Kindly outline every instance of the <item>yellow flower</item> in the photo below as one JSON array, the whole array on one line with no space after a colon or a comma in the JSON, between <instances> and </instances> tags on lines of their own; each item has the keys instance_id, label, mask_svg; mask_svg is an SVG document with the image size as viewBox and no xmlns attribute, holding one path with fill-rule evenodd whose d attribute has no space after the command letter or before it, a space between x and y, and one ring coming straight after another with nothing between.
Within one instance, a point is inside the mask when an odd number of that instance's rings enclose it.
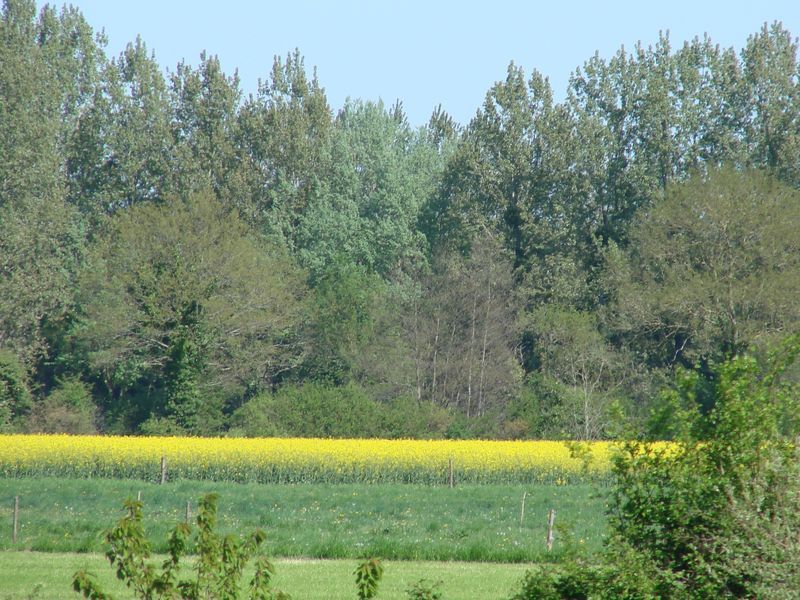
<instances>
[{"instance_id":1,"label":"yellow flower","mask_svg":"<svg viewBox=\"0 0 800 600\"><path fill-rule=\"evenodd\" d=\"M412 440L271 438L198 438L41 435L0 435L0 475L11 476L39 475L160 479L161 457L165 459L169 479L202 479L269 482L397 482L443 484L448 480L451 463L456 481L460 483L555 483L562 485L592 477L602 479L609 474L613 442L594 442L587 445L592 460L573 459L565 443L553 441Z\"/></svg>"}]
</instances>

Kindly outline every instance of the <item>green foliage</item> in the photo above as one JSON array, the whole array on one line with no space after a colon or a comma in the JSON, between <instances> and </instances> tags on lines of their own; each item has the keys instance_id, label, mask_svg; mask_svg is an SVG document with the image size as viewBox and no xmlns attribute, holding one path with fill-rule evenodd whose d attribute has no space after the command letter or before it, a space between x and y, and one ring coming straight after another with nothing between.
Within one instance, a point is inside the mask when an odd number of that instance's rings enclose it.
<instances>
[{"instance_id":1,"label":"green foliage","mask_svg":"<svg viewBox=\"0 0 800 600\"><path fill-rule=\"evenodd\" d=\"M650 565L646 564L641 556L631 550L619 547L610 551L615 554L616 563L610 564L604 559L593 565L584 558L574 557L562 566L543 566L538 569L528 571L519 586L519 590L508 600L654 600L664 597L661 590L656 584L653 570Z\"/></svg>"},{"instance_id":2,"label":"green foliage","mask_svg":"<svg viewBox=\"0 0 800 600\"><path fill-rule=\"evenodd\" d=\"M31 395L29 390L27 373L16 355L8 350L0 349L0 431L6 432L17 428L23 424L32 407Z\"/></svg>"},{"instance_id":3,"label":"green foliage","mask_svg":"<svg viewBox=\"0 0 800 600\"><path fill-rule=\"evenodd\" d=\"M630 369L624 353L615 350L608 344L599 330L596 317L591 313L562 308L556 305L548 305L532 311L528 316L528 326L540 372L551 382L550 389L557 394L556 406L552 408L561 414L563 435L570 439L595 439L607 436L610 428L610 407L615 396L624 395L624 386L630 378Z\"/></svg>"},{"instance_id":4,"label":"green foliage","mask_svg":"<svg viewBox=\"0 0 800 600\"><path fill-rule=\"evenodd\" d=\"M96 433L96 427L95 423L97 408L92 399L91 388L77 377L72 376L58 380L55 388L43 399L36 402L33 409L28 427L32 432L51 433L90 434Z\"/></svg>"},{"instance_id":5,"label":"green foliage","mask_svg":"<svg viewBox=\"0 0 800 600\"><path fill-rule=\"evenodd\" d=\"M800 469L797 450L799 389L796 382L782 380L781 376L800 354L800 335L791 336L762 362L743 354L718 366L713 405L706 411L696 402L702 379L696 376L680 379L678 389L680 416L674 430L679 444L670 448L640 441L626 441L614 461L615 482L609 502L611 534L603 562L594 568L572 563L564 572L530 574L525 582L525 592L517 598L743 598L764 597L789 598L797 594L800 540Z\"/></svg>"},{"instance_id":6,"label":"green foliage","mask_svg":"<svg viewBox=\"0 0 800 600\"><path fill-rule=\"evenodd\" d=\"M93 385L104 431L219 434L231 409L265 389L314 381L359 384L377 401L412 396L436 423L420 435L563 436L613 436L617 413L641 425L660 376L677 365L699 369L709 381L714 365L756 343L764 346L797 323L800 159L797 40L778 23L764 26L747 40L740 53L717 46L707 36L676 45L664 34L652 46L636 45L605 59L596 54L573 72L564 101L557 102L546 77L511 64L464 128L438 106L426 127L414 128L397 105L349 99L338 112L331 109L321 84L298 50L276 59L256 94L243 100L237 75L227 75L216 57L202 52L196 67L181 62L168 78L143 40L135 39L115 58L104 55L104 42L76 8L38 7L34 0L6 0L0 9L0 346L18 355L35 388L52 389L58 377L78 376ZM468 416L447 424L428 404ZM665 419L654 418L649 429L677 436ZM525 376L541 390L520 390ZM419 430L394 421L389 430ZM305 280L314 292L306 308ZM0 407L2 424L14 419Z\"/></svg>"},{"instance_id":7,"label":"green foliage","mask_svg":"<svg viewBox=\"0 0 800 600\"><path fill-rule=\"evenodd\" d=\"M75 348L112 393L127 397L140 391L154 397L150 416L166 418L178 428L193 434L212 433L221 420L219 396L240 394L246 389L258 389L295 361L298 352L292 337L305 287L294 264L278 250L262 245L239 218L206 193L163 205L143 204L130 208L115 219L109 236L97 244L81 280L81 317L71 330Z\"/></svg>"},{"instance_id":8,"label":"green foliage","mask_svg":"<svg viewBox=\"0 0 800 600\"><path fill-rule=\"evenodd\" d=\"M552 572L548 570L529 571L521 582L521 589L509 599L512 600L557 600L563 598L568 598L572 600L587 600L590 596L588 590L596 588L596 574L594 570L585 569L571 573L561 572Z\"/></svg>"},{"instance_id":9,"label":"green foliage","mask_svg":"<svg viewBox=\"0 0 800 600\"><path fill-rule=\"evenodd\" d=\"M416 227L421 205L433 191L434 176L438 169L438 153L421 132L414 132L399 112L388 111L382 103L350 101L342 109L334 122L330 160L330 171L324 193L315 196L299 220L296 232L298 252L303 264L314 273L322 272L335 260L345 259L348 263L364 266L369 271L388 277L400 271L424 264L424 239Z\"/></svg>"},{"instance_id":10,"label":"green foliage","mask_svg":"<svg viewBox=\"0 0 800 600\"><path fill-rule=\"evenodd\" d=\"M385 285L378 276L368 274L365 269L353 264L342 257L331 264L315 278L309 328L309 336L313 344L310 356L306 359L303 369L305 375L315 379L328 380L338 384L347 383L358 371L360 354L376 334L376 323Z\"/></svg>"},{"instance_id":11,"label":"green foliage","mask_svg":"<svg viewBox=\"0 0 800 600\"><path fill-rule=\"evenodd\" d=\"M175 152L175 142L171 130L168 88L162 70L142 39L138 37L116 57L104 62L100 79L78 120L75 137L69 152L70 199L96 222L101 223L104 216L142 202L161 201L167 197L172 188L172 179L178 176L172 169ZM187 195L196 190L186 189Z\"/></svg>"},{"instance_id":12,"label":"green foliage","mask_svg":"<svg viewBox=\"0 0 800 600\"><path fill-rule=\"evenodd\" d=\"M433 271L421 279L420 289L406 299L402 316L403 329L412 359L413 371L409 382L417 399L435 403L471 418L484 418L500 410L517 391L521 375L514 346L518 330L517 299L514 288L511 255L503 250L500 240L489 233L473 241L472 254L466 257L457 252L442 253L433 262Z\"/></svg>"},{"instance_id":13,"label":"green foliage","mask_svg":"<svg viewBox=\"0 0 800 600\"><path fill-rule=\"evenodd\" d=\"M299 386L285 386L273 394L263 394L251 400L238 410L231 418L231 426L249 436L282 435L304 437L377 437L379 425L379 406L354 384L340 387L333 387L323 384L309 383Z\"/></svg>"},{"instance_id":14,"label":"green foliage","mask_svg":"<svg viewBox=\"0 0 800 600\"><path fill-rule=\"evenodd\" d=\"M421 402L406 396L402 396L391 400L380 403L379 437L406 439L434 439L446 437L448 432L457 416L454 412L428 401Z\"/></svg>"},{"instance_id":15,"label":"green foliage","mask_svg":"<svg viewBox=\"0 0 800 600\"><path fill-rule=\"evenodd\" d=\"M796 232L800 227L800 194L763 172L719 169L667 188L665 197L640 214L630 230L630 247L624 256L609 251L609 274L614 281L615 297L613 325L618 334L655 365L680 363L687 367L726 359L743 351L754 343L767 344L800 320L797 303L792 300L800 293L800 253Z\"/></svg>"},{"instance_id":16,"label":"green foliage","mask_svg":"<svg viewBox=\"0 0 800 600\"><path fill-rule=\"evenodd\" d=\"M270 394L261 394L248 401L231 415L229 422L231 434L253 437L286 436L294 437L383 438L444 438L455 417L452 412L428 402L421 402L405 397L382 402L371 399L364 389L353 383L342 386L333 386L322 383L308 383L300 385L287 385Z\"/></svg>"},{"instance_id":17,"label":"green foliage","mask_svg":"<svg viewBox=\"0 0 800 600\"><path fill-rule=\"evenodd\" d=\"M74 306L77 274L85 261L85 231L74 208L66 203L62 197L56 195L43 198L24 198L17 202L0 202L0 229L4 233L0 237L0 343L18 354L30 373L43 360L48 360L51 349L50 335L63 329Z\"/></svg>"},{"instance_id":18,"label":"green foliage","mask_svg":"<svg viewBox=\"0 0 800 600\"><path fill-rule=\"evenodd\" d=\"M421 579L413 584L406 591L408 600L442 600L442 594L439 589L442 583L441 581L433 582L425 579Z\"/></svg>"},{"instance_id":19,"label":"green foliage","mask_svg":"<svg viewBox=\"0 0 800 600\"><path fill-rule=\"evenodd\" d=\"M198 66L194 69L184 62L179 63L175 71L170 77L170 94L172 113L171 127L180 166L171 173L172 177L178 180L175 184L180 190L193 190L212 189L220 202L232 198L245 197L247 189L247 170L250 166L237 142L241 133L236 113L242 96L237 73L230 78L223 72L218 58L202 52Z\"/></svg>"},{"instance_id":20,"label":"green foliage","mask_svg":"<svg viewBox=\"0 0 800 600\"><path fill-rule=\"evenodd\" d=\"M192 579L179 579L180 561L191 547L191 526L187 523L180 523L173 530L168 542L168 556L159 569L149 561L150 549L142 524L142 502L127 500L124 506L127 513L107 535L106 539L110 547L106 554L119 579L125 581L136 597L145 600L161 598L236 600L240 597L240 582L244 567L255 557L255 572L249 585L247 597L253 600L271 600L288 599L288 596L269 586L274 569L266 558L257 555L259 547L265 540L265 534L258 529L242 542L230 535L223 537L216 532L217 495L209 494L200 499L194 547L198 555L195 568L196 576ZM111 600L88 573L79 570L73 577L73 590L92 600Z\"/></svg>"},{"instance_id":21,"label":"green foliage","mask_svg":"<svg viewBox=\"0 0 800 600\"><path fill-rule=\"evenodd\" d=\"M366 600L376 597L378 590L378 585L383 575L383 566L381 560L377 558L373 558L364 562L358 566L354 573L356 577L356 582L357 596L359 600Z\"/></svg>"},{"instance_id":22,"label":"green foliage","mask_svg":"<svg viewBox=\"0 0 800 600\"><path fill-rule=\"evenodd\" d=\"M244 176L246 186L243 195L229 200L235 202L244 218L269 239L278 241L291 250L297 247L298 224L301 216L312 202L323 193L328 184L325 177L330 171L330 150L332 131L332 114L324 91L315 73L308 75L300 51L296 50L284 58L275 57L270 75L259 87L258 93L246 101L238 112L239 142L243 148L244 160L249 166Z\"/></svg>"}]
</instances>

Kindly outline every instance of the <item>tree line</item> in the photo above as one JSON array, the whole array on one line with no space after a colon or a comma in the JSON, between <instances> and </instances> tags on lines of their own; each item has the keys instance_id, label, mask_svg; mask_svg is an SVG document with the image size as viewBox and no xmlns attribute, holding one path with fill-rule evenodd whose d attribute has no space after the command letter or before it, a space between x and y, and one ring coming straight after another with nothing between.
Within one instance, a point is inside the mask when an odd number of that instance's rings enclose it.
<instances>
[{"instance_id":1,"label":"tree line","mask_svg":"<svg viewBox=\"0 0 800 600\"><path fill-rule=\"evenodd\" d=\"M800 273L800 72L797 40L779 23L762 26L739 50L721 48L705 36L674 47L668 36L606 58L595 55L573 71L564 100L557 102L547 78L511 63L467 125L455 122L440 105L420 128L409 123L401 105L353 99L335 110L298 50L276 59L255 94L243 95L237 75L224 74L215 55L203 53L196 68L183 62L165 72L140 38L117 56L107 56L103 39L75 8L37 10L30 0L5 0L0 17L0 430L194 434L598 438L614 436L622 423L669 437L670 425L656 392L678 369L697 373L712 389L716 364L747 351L759 352L798 327Z\"/></svg>"}]
</instances>

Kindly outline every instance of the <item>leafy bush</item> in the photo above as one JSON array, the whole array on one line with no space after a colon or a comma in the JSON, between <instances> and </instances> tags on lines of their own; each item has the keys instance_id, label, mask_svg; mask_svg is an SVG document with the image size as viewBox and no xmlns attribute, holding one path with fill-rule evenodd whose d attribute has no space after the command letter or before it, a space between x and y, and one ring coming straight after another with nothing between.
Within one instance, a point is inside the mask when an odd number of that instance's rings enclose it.
<instances>
[{"instance_id":1,"label":"leafy bush","mask_svg":"<svg viewBox=\"0 0 800 600\"><path fill-rule=\"evenodd\" d=\"M365 600L373 598L377 595L378 586L383 574L383 566L380 559L373 558L364 562L358 566L354 573L356 580L357 596L359 600Z\"/></svg>"},{"instance_id":2,"label":"leafy bush","mask_svg":"<svg viewBox=\"0 0 800 600\"><path fill-rule=\"evenodd\" d=\"M70 377L58 381L56 388L44 399L36 403L32 411L28 428L32 431L44 433L96 434L95 418L97 409L93 402L89 386L76 377Z\"/></svg>"},{"instance_id":3,"label":"leafy bush","mask_svg":"<svg viewBox=\"0 0 800 600\"><path fill-rule=\"evenodd\" d=\"M730 360L718 367L712 397L709 402L705 383L698 377L683 377L662 404L676 406L669 429L678 439L678 445L662 446L636 440L624 443L614 462L615 483L611 492L609 522L612 529L607 552L600 564L591 568L574 561L561 571L529 573L516 600L539 598L794 598L800 588L800 451L798 447L800 395L797 385L783 381L781 375L800 353L800 336L794 336L763 362L744 355Z\"/></svg>"},{"instance_id":4,"label":"leafy bush","mask_svg":"<svg viewBox=\"0 0 800 600\"><path fill-rule=\"evenodd\" d=\"M429 401L421 401L408 397L399 397L388 402L380 404L380 437L392 439L439 439L445 437L447 432L455 418L454 413Z\"/></svg>"},{"instance_id":5,"label":"leafy bush","mask_svg":"<svg viewBox=\"0 0 800 600\"><path fill-rule=\"evenodd\" d=\"M411 585L406 591L409 600L441 600L442 594L439 589L442 585L442 581L432 582L425 579L422 579Z\"/></svg>"},{"instance_id":6,"label":"leafy bush","mask_svg":"<svg viewBox=\"0 0 800 600\"><path fill-rule=\"evenodd\" d=\"M259 529L241 543L232 536L220 537L214 530L216 523L216 494L209 494L200 499L195 546L198 554L195 579L179 580L180 560L190 548L191 529L188 523L180 523L174 528L168 543L168 556L158 573L156 566L147 562L151 552L142 527L142 502L127 500L124 505L127 513L106 536L110 548L106 554L119 579L125 581L137 597L144 600L163 598L234 600L240 597L240 581L244 567L256 554L266 535ZM249 586L249 597L253 600L288 600L288 596L270 587L270 580L274 569L266 558L260 556L255 559L255 572ZM73 590L92 600L111 600L111 596L104 592L88 573L79 570L73 577Z\"/></svg>"},{"instance_id":7,"label":"leafy bush","mask_svg":"<svg viewBox=\"0 0 800 600\"><path fill-rule=\"evenodd\" d=\"M147 562L151 552L142 525L142 502L127 500L124 505L127 513L105 537L111 548L105 554L116 571L117 578L124 581L139 600L236 600L241 597L241 580L244 569L254 557L255 570L248 587L248 597L252 600L290 600L290 596L269 586L275 569L266 558L258 555L258 549L267 536L258 529L242 542L230 535L222 537L215 532L217 494L209 494L200 499L195 540L191 545L191 526L187 523L179 523L174 529L168 542L168 556L158 571L156 566ZM355 571L357 596L361 600L375 598L383 572L383 565L379 558L371 558L359 565ZM113 600L112 596L104 592L86 571L80 570L73 575L72 589L90 600ZM189 579L178 579L180 571L180 560L193 546L198 556L195 567L196 577Z\"/></svg>"},{"instance_id":8,"label":"leafy bush","mask_svg":"<svg viewBox=\"0 0 800 600\"><path fill-rule=\"evenodd\" d=\"M314 383L299 386L287 386L272 394L262 394L252 399L235 412L231 419L231 426L236 432L251 436L283 436L351 438L378 437L378 406L358 387L353 384L337 387Z\"/></svg>"}]
</instances>

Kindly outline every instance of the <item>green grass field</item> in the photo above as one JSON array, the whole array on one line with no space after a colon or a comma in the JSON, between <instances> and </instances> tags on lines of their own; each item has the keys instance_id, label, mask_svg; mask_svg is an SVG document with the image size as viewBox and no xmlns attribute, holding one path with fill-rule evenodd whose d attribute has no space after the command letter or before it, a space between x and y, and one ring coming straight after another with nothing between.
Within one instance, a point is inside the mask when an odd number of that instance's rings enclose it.
<instances>
[{"instance_id":1,"label":"green grass field","mask_svg":"<svg viewBox=\"0 0 800 600\"><path fill-rule=\"evenodd\" d=\"M135 597L115 577L106 559L96 554L38 553L5 551L0 553L0 600L66 600L80 597L70 589L72 576L77 569L86 569L96 576L105 591L110 592L119 600L127 600ZM446 600L497 600L509 597L530 565L518 564L444 562L414 562L390 561L385 563L385 573L379 589L378 598L384 600L403 600L407 598L406 590L421 579L443 582L439 588ZM352 600L356 597L353 572L357 564L355 560L312 560L278 559L273 561L276 568L274 586L290 594L294 600Z\"/></svg>"},{"instance_id":2,"label":"green grass field","mask_svg":"<svg viewBox=\"0 0 800 600\"><path fill-rule=\"evenodd\" d=\"M87 480L46 478L40 479L0 479L0 548L49 552L104 552L103 532L120 519L123 499L142 493L145 529L155 552L165 551L167 535L175 523L184 519L188 500L195 509L200 495L213 491L219 494L219 531L247 533L260 526L267 533L266 552L270 557L353 559L375 556L393 560L434 561L473 561L506 563L559 561L568 539L592 552L600 550L605 529L604 501L589 485L541 486L466 485L454 488L395 484L369 485L264 485L182 481L161 486L130 480ZM556 543L552 554L545 549L547 511L556 509ZM12 546L11 531L13 496L20 496L20 530L17 544ZM520 500L527 491L524 523L520 527Z\"/></svg>"}]
</instances>

